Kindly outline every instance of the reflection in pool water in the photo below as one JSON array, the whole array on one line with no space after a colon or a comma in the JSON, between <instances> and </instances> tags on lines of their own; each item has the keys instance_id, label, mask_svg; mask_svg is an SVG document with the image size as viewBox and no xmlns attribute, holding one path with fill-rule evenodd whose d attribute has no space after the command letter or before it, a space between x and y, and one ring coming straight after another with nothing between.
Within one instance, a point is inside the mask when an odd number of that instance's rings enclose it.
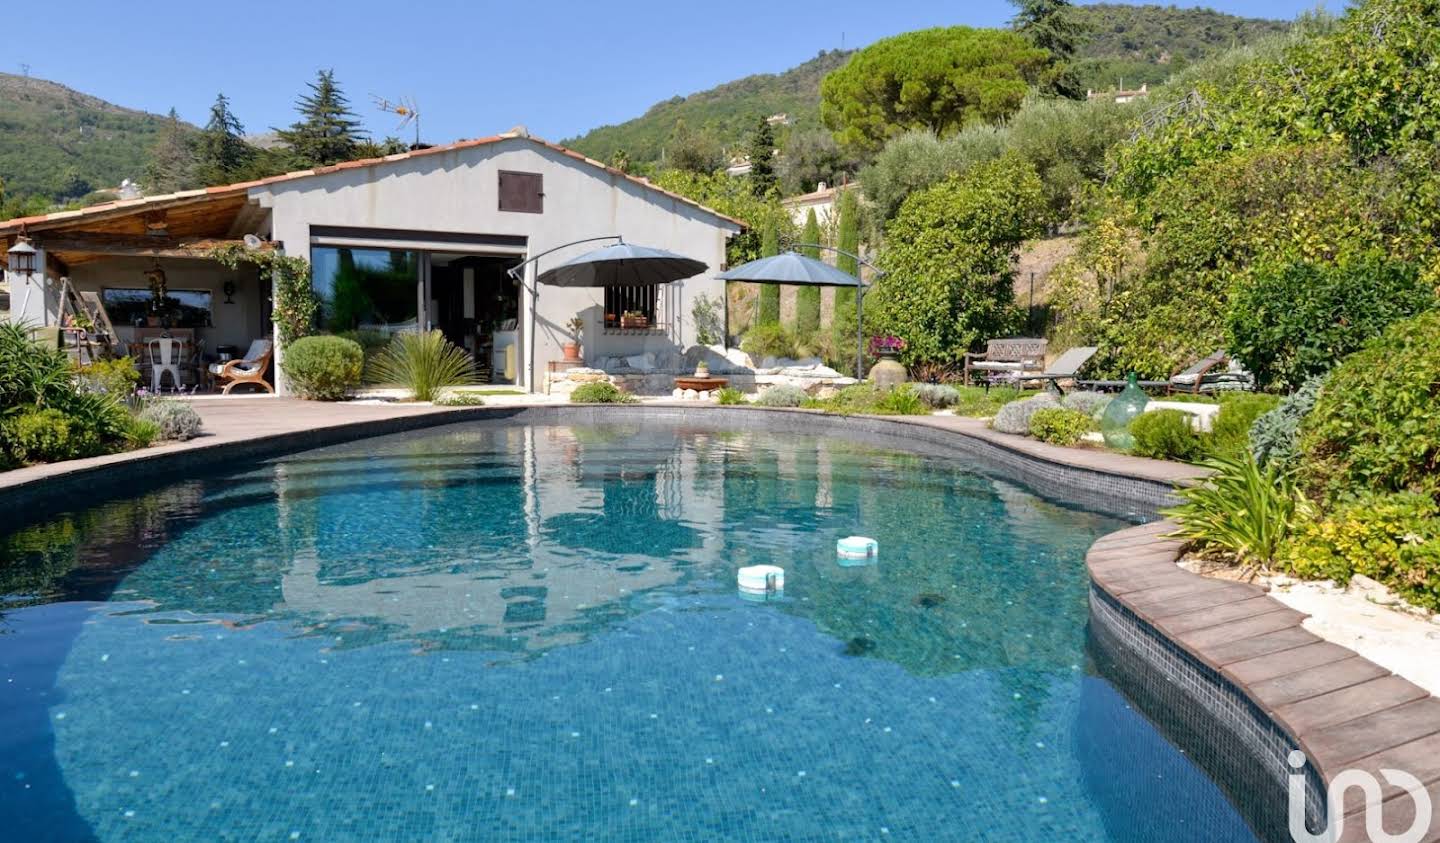
<instances>
[{"instance_id":1,"label":"reflection in pool water","mask_svg":"<svg viewBox=\"0 0 1440 843\"><path fill-rule=\"evenodd\" d=\"M813 437L647 426L553 427L474 423L311 451L35 526L6 538L0 592L7 593L0 657L0 821L32 839L677 840L983 839L1246 840L1254 837L1213 784L1086 666L1084 549L1120 520L1055 504L954 460ZM787 573L783 598L753 604L735 593L735 570L749 564L779 564ZM835 539L857 533L878 538L881 556L870 566L836 560Z\"/></svg>"}]
</instances>

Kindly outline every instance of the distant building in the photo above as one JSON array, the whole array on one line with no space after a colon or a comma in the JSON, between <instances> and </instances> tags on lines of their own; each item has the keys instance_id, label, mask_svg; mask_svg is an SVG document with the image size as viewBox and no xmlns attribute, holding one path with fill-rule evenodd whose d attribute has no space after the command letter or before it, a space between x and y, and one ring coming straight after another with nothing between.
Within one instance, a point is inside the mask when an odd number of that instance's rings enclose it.
<instances>
[{"instance_id":1,"label":"distant building","mask_svg":"<svg viewBox=\"0 0 1440 843\"><path fill-rule=\"evenodd\" d=\"M792 121L787 113L776 113L765 119L767 123L772 126L779 125L790 125Z\"/></svg>"},{"instance_id":2,"label":"distant building","mask_svg":"<svg viewBox=\"0 0 1440 843\"><path fill-rule=\"evenodd\" d=\"M734 177L746 176L751 172L752 166L749 155L733 156L726 168L727 175Z\"/></svg>"},{"instance_id":3,"label":"distant building","mask_svg":"<svg viewBox=\"0 0 1440 843\"><path fill-rule=\"evenodd\" d=\"M1110 100L1116 103L1127 103L1149 96L1148 83L1142 85L1139 89L1131 90L1122 89L1111 91L1101 91L1087 90L1087 100Z\"/></svg>"},{"instance_id":4,"label":"distant building","mask_svg":"<svg viewBox=\"0 0 1440 843\"><path fill-rule=\"evenodd\" d=\"M838 202L841 192L849 190L859 190L858 186L854 184L841 185L832 187L821 181L815 191L782 199L782 205L797 224L803 225L810 210L815 210L817 221L823 228L838 212Z\"/></svg>"}]
</instances>

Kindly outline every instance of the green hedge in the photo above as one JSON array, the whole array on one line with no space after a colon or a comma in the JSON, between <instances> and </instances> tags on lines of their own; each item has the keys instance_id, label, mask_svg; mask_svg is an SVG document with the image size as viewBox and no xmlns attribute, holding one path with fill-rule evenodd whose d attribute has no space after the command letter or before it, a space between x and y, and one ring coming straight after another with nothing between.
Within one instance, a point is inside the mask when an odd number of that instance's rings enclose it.
<instances>
[{"instance_id":1,"label":"green hedge","mask_svg":"<svg viewBox=\"0 0 1440 843\"><path fill-rule=\"evenodd\" d=\"M1143 413L1130 422L1130 431L1134 438L1133 454L1146 457L1190 462L1200 458L1205 451L1205 443L1193 426L1194 415L1181 410L1163 409Z\"/></svg>"},{"instance_id":2,"label":"green hedge","mask_svg":"<svg viewBox=\"0 0 1440 843\"><path fill-rule=\"evenodd\" d=\"M339 400L360 384L365 361L364 351L358 342L336 336L309 336L295 340L284 351L281 366L291 385L301 397L314 400Z\"/></svg>"},{"instance_id":3,"label":"green hedge","mask_svg":"<svg viewBox=\"0 0 1440 843\"><path fill-rule=\"evenodd\" d=\"M1030 435L1039 440L1055 445L1072 446L1081 441L1085 434L1095 428L1094 420L1083 411L1059 407L1051 407L1038 410L1030 417Z\"/></svg>"}]
</instances>

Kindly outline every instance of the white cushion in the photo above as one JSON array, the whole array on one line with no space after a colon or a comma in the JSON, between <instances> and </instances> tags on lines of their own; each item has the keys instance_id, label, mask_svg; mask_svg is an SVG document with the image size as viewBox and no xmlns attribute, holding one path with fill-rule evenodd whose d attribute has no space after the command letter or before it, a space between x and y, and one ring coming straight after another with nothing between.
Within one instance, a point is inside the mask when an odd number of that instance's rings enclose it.
<instances>
[{"instance_id":1,"label":"white cushion","mask_svg":"<svg viewBox=\"0 0 1440 843\"><path fill-rule=\"evenodd\" d=\"M999 371L1023 371L1023 364L1019 362L987 361L975 361L970 364L971 369L975 369Z\"/></svg>"}]
</instances>

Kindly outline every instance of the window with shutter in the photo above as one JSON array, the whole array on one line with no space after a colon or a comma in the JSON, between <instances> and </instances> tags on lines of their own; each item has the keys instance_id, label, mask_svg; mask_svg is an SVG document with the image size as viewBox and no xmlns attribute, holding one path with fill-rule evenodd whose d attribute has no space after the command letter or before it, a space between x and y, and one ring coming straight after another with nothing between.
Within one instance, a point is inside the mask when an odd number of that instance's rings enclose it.
<instances>
[{"instance_id":1,"label":"window with shutter","mask_svg":"<svg viewBox=\"0 0 1440 843\"><path fill-rule=\"evenodd\" d=\"M510 171L499 171L499 211L531 213L543 213L543 178L541 174Z\"/></svg>"}]
</instances>

